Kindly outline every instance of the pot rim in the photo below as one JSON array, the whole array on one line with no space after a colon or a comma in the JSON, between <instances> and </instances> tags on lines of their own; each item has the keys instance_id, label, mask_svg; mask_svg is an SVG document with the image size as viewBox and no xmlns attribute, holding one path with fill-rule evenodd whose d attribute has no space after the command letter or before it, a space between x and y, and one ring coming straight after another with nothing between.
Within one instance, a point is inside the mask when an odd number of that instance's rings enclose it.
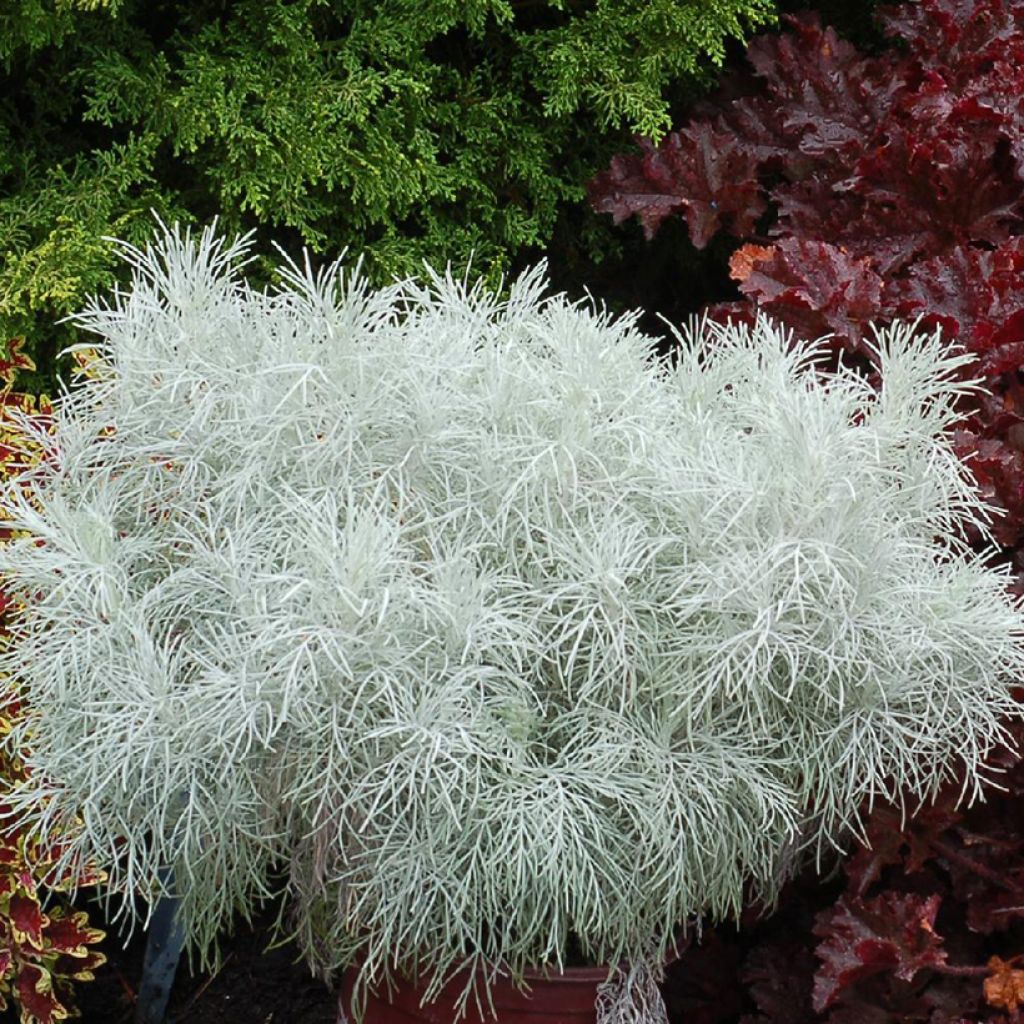
<instances>
[{"instance_id":1,"label":"pot rim","mask_svg":"<svg viewBox=\"0 0 1024 1024\"><path fill-rule=\"evenodd\" d=\"M608 964L600 965L570 966L558 969L553 965L542 965L524 968L522 975L523 980L529 984L550 982L576 984L592 984L606 980L610 974L612 969ZM680 960L682 955L690 945L690 939L688 935L671 939L665 946L661 960L662 967L668 967ZM486 972L495 981L510 981L513 974L501 964ZM362 964L357 961L348 965L344 971L345 975L360 971ZM448 984L468 969L463 967L448 976ZM412 983L418 985L418 980Z\"/></svg>"},{"instance_id":2,"label":"pot rim","mask_svg":"<svg viewBox=\"0 0 1024 1024\"><path fill-rule=\"evenodd\" d=\"M605 980L609 975L611 968L607 965L595 966L570 966L559 970L552 967L539 966L525 969L523 973L524 981L553 981L573 983L591 983ZM661 963L663 967L667 967L678 961L689 944L689 938L682 938L668 943L663 952ZM508 977L506 973L500 971L499 976Z\"/></svg>"}]
</instances>

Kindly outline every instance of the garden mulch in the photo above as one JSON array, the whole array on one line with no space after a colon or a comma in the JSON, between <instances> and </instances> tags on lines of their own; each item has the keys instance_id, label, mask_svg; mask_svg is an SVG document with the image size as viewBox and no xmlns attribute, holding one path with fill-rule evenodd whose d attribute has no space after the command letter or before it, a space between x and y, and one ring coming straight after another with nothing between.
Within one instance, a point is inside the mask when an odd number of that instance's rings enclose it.
<instances>
[{"instance_id":1,"label":"garden mulch","mask_svg":"<svg viewBox=\"0 0 1024 1024\"><path fill-rule=\"evenodd\" d=\"M293 945L267 950L276 911L272 908L255 918L251 926L241 923L235 933L223 943L223 963L218 973L191 973L185 957L179 965L168 1008L166 1024L335 1024L337 1017L337 996L320 980L312 976ZM95 981L79 984L76 990L81 1013L80 1024L132 1024L135 1008L135 999L141 980L146 937L138 932L125 946L117 937L116 928L105 926L99 908L88 906L92 922L108 932L101 948L107 956L107 963L97 970Z\"/></svg>"}]
</instances>

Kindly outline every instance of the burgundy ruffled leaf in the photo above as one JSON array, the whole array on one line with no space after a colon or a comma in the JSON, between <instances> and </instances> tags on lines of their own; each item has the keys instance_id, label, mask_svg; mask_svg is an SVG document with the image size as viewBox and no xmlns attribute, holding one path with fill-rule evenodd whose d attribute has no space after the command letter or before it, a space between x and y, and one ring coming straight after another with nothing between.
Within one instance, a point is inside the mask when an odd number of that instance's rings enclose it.
<instances>
[{"instance_id":1,"label":"burgundy ruffled leaf","mask_svg":"<svg viewBox=\"0 0 1024 1024\"><path fill-rule=\"evenodd\" d=\"M916 0L912 3L882 7L876 12L876 18L886 35L904 40L913 57L929 68L957 66L967 61L988 56L993 49L1005 47L1024 31L1024 12L1011 0Z\"/></svg>"},{"instance_id":2,"label":"burgundy ruffled leaf","mask_svg":"<svg viewBox=\"0 0 1024 1024\"><path fill-rule=\"evenodd\" d=\"M779 155L788 166L791 150L815 158L818 171L822 162L843 166L865 147L900 86L898 80L880 63L862 56L853 45L839 38L832 27L823 28L815 15L786 18L793 31L779 35L763 35L752 41L746 54L755 74L762 79L767 93L764 102L775 113L769 123L777 126L777 140L787 146ZM800 163L797 159L789 169L799 177Z\"/></svg>"},{"instance_id":3,"label":"burgundy ruffled leaf","mask_svg":"<svg viewBox=\"0 0 1024 1024\"><path fill-rule=\"evenodd\" d=\"M918 257L970 242L998 243L1022 226L1021 180L1014 167L1024 163L1020 131L1024 73L1013 58L1024 51L1024 38L983 74L975 67L960 79L950 70L921 72L919 65L905 56L867 59L812 17L790 18L792 32L756 38L748 47L748 59L761 80L762 91L701 107L707 118L692 122L687 130L726 140L730 150L743 150L747 175L782 170L784 180L775 183L771 196L780 216L772 234L826 240L859 255L872 255L878 273L891 274ZM722 214L736 205L694 185L692 162L678 162L679 134L646 151L664 158L636 181L636 163L616 163L596 179L595 206L620 220L636 212L649 235L672 212L687 216L695 244L702 245L722 224L698 203L716 202ZM730 229L741 235L744 218L736 217ZM1014 161L1006 163L1007 145L1015 151ZM693 204L679 202L683 195L693 196Z\"/></svg>"},{"instance_id":4,"label":"burgundy ruffled leaf","mask_svg":"<svg viewBox=\"0 0 1024 1024\"><path fill-rule=\"evenodd\" d=\"M813 933L823 940L815 949L822 964L815 977L813 993L814 1009L820 1013L833 1005L850 985L876 974L892 972L900 980L912 981L920 970L943 965L946 959L942 938L935 933L933 926L941 901L938 895L924 896L888 891L872 899L844 896L829 910L818 916Z\"/></svg>"},{"instance_id":5,"label":"burgundy ruffled leaf","mask_svg":"<svg viewBox=\"0 0 1024 1024\"><path fill-rule=\"evenodd\" d=\"M983 72L973 67L964 69L960 86L961 100L951 112L950 123L967 129L986 120L993 126L992 135L1006 140L1013 170L1018 180L1024 180L1024 35L1001 58L992 60L990 66Z\"/></svg>"},{"instance_id":6,"label":"burgundy ruffled leaf","mask_svg":"<svg viewBox=\"0 0 1024 1024\"><path fill-rule=\"evenodd\" d=\"M1024 919L1024 893L1019 888L1024 879L1024 872L1019 869L1006 877L1017 884L1018 892L1008 892L990 887L985 891L969 897L966 902L966 922L969 929L973 932L986 935L1007 930Z\"/></svg>"},{"instance_id":7,"label":"burgundy ruffled leaf","mask_svg":"<svg viewBox=\"0 0 1024 1024\"><path fill-rule=\"evenodd\" d=\"M869 827L868 834L869 842L861 845L844 860L843 869L848 880L850 891L853 895L862 896L878 881L883 870L887 867L902 863L907 840L901 830L890 827Z\"/></svg>"},{"instance_id":8,"label":"burgundy ruffled leaf","mask_svg":"<svg viewBox=\"0 0 1024 1024\"><path fill-rule=\"evenodd\" d=\"M880 224L875 210L858 197L847 196L845 201L836 198L836 184L827 184L827 195L822 192L826 185L815 178L790 186L780 186L773 195L778 209L778 220L771 230L772 236L779 239L798 238L808 241L826 240L855 257L870 259L876 272L888 279L917 254L924 252L934 236L933 228L919 219L907 222L897 213L886 211ZM885 318L885 308L878 310L879 318Z\"/></svg>"},{"instance_id":9,"label":"burgundy ruffled leaf","mask_svg":"<svg viewBox=\"0 0 1024 1024\"><path fill-rule=\"evenodd\" d=\"M591 203L596 211L612 214L615 224L637 215L649 240L666 217L676 212L685 217L694 246L702 249L722 227L739 236L750 233L767 206L757 176L757 162L734 136L716 132L709 124L700 123L668 135L658 147L643 138L638 141L642 151L640 156L614 158L609 169L597 175L587 186Z\"/></svg>"},{"instance_id":10,"label":"burgundy ruffled leaf","mask_svg":"<svg viewBox=\"0 0 1024 1024\"><path fill-rule=\"evenodd\" d=\"M1024 92L1024 34L998 54L977 53L959 63L923 72L916 86L905 89L894 104L893 113L900 123L911 126L918 125L950 137L973 134L985 138L994 146L1002 139L1012 145L1019 140L1022 114L1021 97Z\"/></svg>"},{"instance_id":11,"label":"burgundy ruffled leaf","mask_svg":"<svg viewBox=\"0 0 1024 1024\"><path fill-rule=\"evenodd\" d=\"M653 143L641 138L636 140L644 155L616 155L607 170L601 172L587 183L588 195L593 209L598 212L611 214L616 225L635 215L640 220L646 239L651 240L665 218L682 207L682 198L673 189L670 182L651 181L645 174L645 155L653 151Z\"/></svg>"},{"instance_id":12,"label":"burgundy ruffled leaf","mask_svg":"<svg viewBox=\"0 0 1024 1024\"><path fill-rule=\"evenodd\" d=\"M773 235L829 240L856 255L871 258L877 272L888 277L902 273L919 261L971 243L1000 244L1021 226L1023 188L990 158L995 142L981 138L947 141L916 128L892 127L884 141L866 150L845 179L829 184L827 195L820 180L779 187L773 195L780 213Z\"/></svg>"},{"instance_id":13,"label":"burgundy ruffled leaf","mask_svg":"<svg viewBox=\"0 0 1024 1024\"><path fill-rule=\"evenodd\" d=\"M770 254L752 261L749 272L740 283L740 289L761 310L776 318L802 336L813 338L832 335L837 343L852 351L860 350L870 323L876 318L883 291L883 282L868 258L855 258L837 246L822 242L797 240L788 238L771 247Z\"/></svg>"},{"instance_id":14,"label":"burgundy ruffled leaf","mask_svg":"<svg viewBox=\"0 0 1024 1024\"><path fill-rule=\"evenodd\" d=\"M964 922L971 933L986 935L1005 931L1024 918L1024 811L1020 806L1020 794L1011 793L978 806L959 820L935 845L949 880L951 898L964 907ZM1012 787L1019 774L1019 766L1002 778Z\"/></svg>"},{"instance_id":15,"label":"burgundy ruffled leaf","mask_svg":"<svg viewBox=\"0 0 1024 1024\"><path fill-rule=\"evenodd\" d=\"M985 436L977 431L961 428L953 432L953 445L957 455L972 471L977 487L982 497L1003 510L990 525L991 532L999 543L1009 547L1016 546L1024 535L1024 451L1009 445L1005 439Z\"/></svg>"},{"instance_id":16,"label":"burgundy ruffled leaf","mask_svg":"<svg viewBox=\"0 0 1024 1024\"><path fill-rule=\"evenodd\" d=\"M924 984L904 982L892 975L878 975L845 992L842 1002L831 1009L823 1020L830 1024L1012 1024L1005 1018L986 1011L978 978L951 978L935 975Z\"/></svg>"},{"instance_id":17,"label":"burgundy ruffled leaf","mask_svg":"<svg viewBox=\"0 0 1024 1024\"><path fill-rule=\"evenodd\" d=\"M916 874L937 856L936 844L944 834L961 820L962 813L958 807L958 794L950 788L933 802L921 808L910 819L902 814L899 808L887 805L876 807L868 819L865 828L866 843L860 845L842 864L852 894L862 898L879 879L884 868L900 865L904 876Z\"/></svg>"},{"instance_id":18,"label":"burgundy ruffled leaf","mask_svg":"<svg viewBox=\"0 0 1024 1024\"><path fill-rule=\"evenodd\" d=\"M926 312L946 324L962 342L975 350L985 350L985 339L992 329L976 330L976 325L991 325L1001 323L1024 307L1024 283L1020 280L1024 266L1024 239L1017 237L993 251L973 246L960 246L948 253L917 263L892 290L897 312L902 316Z\"/></svg>"},{"instance_id":19,"label":"burgundy ruffled leaf","mask_svg":"<svg viewBox=\"0 0 1024 1024\"><path fill-rule=\"evenodd\" d=\"M1024 367L1024 309L1012 314L986 338L988 351L979 360L978 369L981 374L992 377L1016 371Z\"/></svg>"},{"instance_id":20,"label":"burgundy ruffled leaf","mask_svg":"<svg viewBox=\"0 0 1024 1024\"><path fill-rule=\"evenodd\" d=\"M946 103L938 104L925 88L920 94L905 97L901 108L913 123L954 130L961 134L979 134L994 144L1002 137L1009 145L1018 179L1024 178L1024 16L1018 3L987 0L926 0L922 3L880 8L877 17L885 32L907 42L912 61L931 74L930 81L947 83Z\"/></svg>"},{"instance_id":21,"label":"burgundy ruffled leaf","mask_svg":"<svg viewBox=\"0 0 1024 1024\"><path fill-rule=\"evenodd\" d=\"M992 252L972 246L959 246L947 254L917 263L902 280L889 285L889 297L898 315L904 317L923 315L927 322L940 325L950 338L959 342L979 356L977 371L988 377L1024 369L1024 239L1017 236Z\"/></svg>"},{"instance_id":22,"label":"burgundy ruffled leaf","mask_svg":"<svg viewBox=\"0 0 1024 1024\"><path fill-rule=\"evenodd\" d=\"M855 165L853 175L837 187L850 191L864 201L862 216L884 226L888 218L896 219L909 241L902 252L884 268L887 273L900 269L918 256L944 252L958 245L982 243L998 245L1021 228L1022 183L1007 175L996 158L996 140L974 132L958 132L945 137L922 134L922 125L891 126L886 143L865 153Z\"/></svg>"},{"instance_id":23,"label":"burgundy ruffled leaf","mask_svg":"<svg viewBox=\"0 0 1024 1024\"><path fill-rule=\"evenodd\" d=\"M934 1004L932 984L919 993L916 986L903 982L891 975L878 975L845 992L841 1003L830 1010L824 1020L829 1024L931 1024L978 1024L975 1018L964 1017L962 1013L964 1007L963 991L957 991L956 1007L958 1014L953 1018L945 1018Z\"/></svg>"}]
</instances>

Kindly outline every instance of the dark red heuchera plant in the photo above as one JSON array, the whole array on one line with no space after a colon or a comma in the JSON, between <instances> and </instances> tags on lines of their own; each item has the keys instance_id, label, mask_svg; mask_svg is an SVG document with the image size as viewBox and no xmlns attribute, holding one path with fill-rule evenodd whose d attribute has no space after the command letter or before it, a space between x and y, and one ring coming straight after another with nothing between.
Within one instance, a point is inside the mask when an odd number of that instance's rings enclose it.
<instances>
[{"instance_id":1,"label":"dark red heuchera plant","mask_svg":"<svg viewBox=\"0 0 1024 1024\"><path fill-rule=\"evenodd\" d=\"M992 525L998 541L1014 551L1019 591L1024 591L1024 0L919 0L879 11L878 18L895 47L883 56L865 56L809 15L788 18L789 31L756 39L747 50L752 73L737 75L681 129L656 145L638 138L640 153L619 156L590 183L591 202L619 222L636 215L649 239L667 217L682 217L698 249L722 231L742 240L729 265L745 301L711 307L710 314L750 320L761 309L804 336L834 335L837 348L871 360L869 323L918 317L976 355L972 375L985 377L993 395L966 408L957 444L987 496L1006 513ZM867 846L846 861L839 880L824 886L812 871L765 924L735 937L709 932L670 975L667 997L674 1017L692 1024L903 1024L1013 1024L1024 1021L1024 767L1007 753L1005 790L966 810L955 788L906 823L897 811L879 808L871 818Z\"/></svg>"},{"instance_id":2,"label":"dark red heuchera plant","mask_svg":"<svg viewBox=\"0 0 1024 1024\"><path fill-rule=\"evenodd\" d=\"M759 307L806 337L831 333L846 350L864 354L868 322L921 316L977 355L976 371L987 378L995 397L973 404L957 440L987 497L1007 512L994 526L998 541L1010 548L1024 547L1024 112L1024 2L1020 0L920 0L879 11L881 26L899 44L882 57L867 57L809 15L789 18L790 31L753 40L747 53L753 72L730 80L717 98L698 106L693 120L657 145L639 138L640 153L619 156L589 184L592 205L619 222L635 214L650 238L667 216L683 217L694 245L701 249L718 232L725 231L746 242L733 256L732 273L747 301L715 307L711 313L743 318Z\"/></svg>"}]
</instances>

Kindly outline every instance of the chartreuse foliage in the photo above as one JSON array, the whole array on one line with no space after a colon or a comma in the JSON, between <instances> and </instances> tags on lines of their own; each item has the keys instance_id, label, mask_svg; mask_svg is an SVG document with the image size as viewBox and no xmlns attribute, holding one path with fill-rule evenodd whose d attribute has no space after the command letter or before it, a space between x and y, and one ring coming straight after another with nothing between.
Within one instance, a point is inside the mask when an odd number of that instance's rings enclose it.
<instances>
[{"instance_id":1,"label":"chartreuse foliage","mask_svg":"<svg viewBox=\"0 0 1024 1024\"><path fill-rule=\"evenodd\" d=\"M78 307L88 293L111 283L116 261L106 235L139 240L151 225L148 210L183 220L219 213L226 229L266 224L314 249L335 254L347 245L367 254L366 269L376 281L420 269L421 259L462 264L473 254L476 268L496 273L518 256L547 246L561 212L582 200L584 179L634 130L657 136L668 128L671 96L694 88L722 60L724 42L772 19L772 0L469 0L265 0L174 2L167 0L18 0L0 24L0 173L0 338L25 335L29 352L49 363L67 333L53 330L54 320Z\"/></svg>"},{"instance_id":2,"label":"chartreuse foliage","mask_svg":"<svg viewBox=\"0 0 1024 1024\"><path fill-rule=\"evenodd\" d=\"M109 870L111 893L158 895L170 865L191 946L210 954L221 928L266 891L269 867L284 862L300 940L310 961L327 972L359 959L364 983L396 971L426 974L436 986L455 967L560 963L571 936L595 962L633 961L630 979L650 992L647 958L694 914L732 918L751 888L769 900L799 853L847 835L865 801L898 793L914 804L959 772L963 792L975 792L986 753L1007 734L1001 716L1020 712L1008 686L1024 669L1021 614L1000 573L969 557L956 532L982 511L949 441L963 362L935 338L892 327L874 341L888 383L880 394L853 371L823 372L823 347L791 340L763 320L747 327L694 326L673 367L652 360L654 343L634 325L544 294L540 270L516 280L506 297L441 276L375 290L337 268L282 267L280 289L258 292L238 276L245 244L222 245L209 230L197 241L170 232L144 250L124 250L135 271L130 289L89 307L76 322L99 337L96 372L60 402L54 434L36 434L54 455L3 491L2 507L23 536L0 553L0 569L28 605L0 665L22 684L28 709L5 741L16 750L31 737L30 774L9 797L13 813L47 836L82 821L63 858L95 858ZM629 991L602 1001L604 1020L631 1020Z\"/></svg>"},{"instance_id":3,"label":"chartreuse foliage","mask_svg":"<svg viewBox=\"0 0 1024 1024\"><path fill-rule=\"evenodd\" d=\"M87 915L51 901L53 894L74 886L100 882L102 874L73 863L57 869L55 863L64 837L54 832L44 842L33 828L22 825L0 835L0 1011L14 1004L22 1024L51 1024L77 1014L73 998L73 982L92 980L94 969L105 961L104 955L90 948L103 938L102 932L89 926ZM31 361L16 351L10 360L0 360L0 479L9 480L30 469L41 458L45 447L25 435L19 424L23 416L31 417L38 425L49 424L52 410L48 402L11 391L18 370L31 370ZM5 807L6 792L13 785L28 780L23 749L8 742L0 753L0 807ZM6 674L0 674L3 707L0 711L0 736L7 736L23 714L18 692ZM0 591L0 650L10 641L6 618L15 611L6 593ZM10 541L13 531L0 514L0 545ZM51 902L43 907L48 894Z\"/></svg>"}]
</instances>

